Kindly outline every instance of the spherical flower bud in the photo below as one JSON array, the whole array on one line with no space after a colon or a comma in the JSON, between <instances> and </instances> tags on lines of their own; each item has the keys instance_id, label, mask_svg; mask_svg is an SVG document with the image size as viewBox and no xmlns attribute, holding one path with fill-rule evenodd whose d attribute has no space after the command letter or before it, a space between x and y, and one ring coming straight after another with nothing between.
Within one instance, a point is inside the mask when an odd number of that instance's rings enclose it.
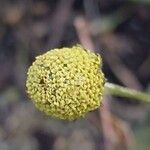
<instances>
[{"instance_id":1,"label":"spherical flower bud","mask_svg":"<svg viewBox=\"0 0 150 150\"><path fill-rule=\"evenodd\" d=\"M85 115L86 113L95 109L99 107L101 103L104 89L104 75L101 69L102 65L102 61L100 56L77 45L71 48L67 48L55 49L49 51L42 55L38 56L31 66L28 69L26 85L27 87L27 92L29 96L32 100L36 107L40 110L53 117L66 120L74 120Z\"/></svg>"}]
</instances>

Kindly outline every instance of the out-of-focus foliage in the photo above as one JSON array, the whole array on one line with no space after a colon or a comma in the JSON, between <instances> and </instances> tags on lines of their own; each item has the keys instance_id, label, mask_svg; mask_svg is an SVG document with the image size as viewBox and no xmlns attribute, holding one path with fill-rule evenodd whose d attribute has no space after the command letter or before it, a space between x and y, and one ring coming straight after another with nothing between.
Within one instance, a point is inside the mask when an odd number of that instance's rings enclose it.
<instances>
[{"instance_id":1,"label":"out-of-focus foliage","mask_svg":"<svg viewBox=\"0 0 150 150\"><path fill-rule=\"evenodd\" d=\"M0 150L72 150L76 149L81 150L97 150L102 149L119 150L140 149L146 150L150 145L148 141L149 137L149 127L150 106L122 98L108 97L104 98L109 103L104 103L100 110L89 113L86 118L77 120L69 123L64 121L55 120L42 114L36 109L27 95L25 85L27 69L34 60L35 56L42 54L48 50L53 48L67 46L67 47L80 42L86 45L93 47L95 51L101 54L104 62L103 69L108 81L127 86L137 89L147 91L150 84L150 71L149 67L150 61L149 41L150 37L149 30L150 25L149 18L150 10L149 1L135 0L72 0L67 1L65 0L25 0L21 1L17 0L1 0L0 3L0 91Z\"/></svg>"},{"instance_id":2,"label":"out-of-focus foliage","mask_svg":"<svg viewBox=\"0 0 150 150\"><path fill-rule=\"evenodd\" d=\"M149 150L149 143L150 133L150 129L149 124L147 127L145 124L144 128L139 128L141 129L136 130L135 135L136 144L134 145L136 145L135 149L138 150L144 149L145 150Z\"/></svg>"}]
</instances>

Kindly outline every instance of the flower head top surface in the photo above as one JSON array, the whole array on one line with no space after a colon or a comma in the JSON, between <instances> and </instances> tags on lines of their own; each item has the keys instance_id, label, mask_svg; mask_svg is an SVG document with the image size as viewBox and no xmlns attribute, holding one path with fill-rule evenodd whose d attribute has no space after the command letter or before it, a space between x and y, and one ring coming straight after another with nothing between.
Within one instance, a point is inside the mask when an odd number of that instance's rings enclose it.
<instances>
[{"instance_id":1,"label":"flower head top surface","mask_svg":"<svg viewBox=\"0 0 150 150\"><path fill-rule=\"evenodd\" d=\"M38 109L53 117L66 120L73 120L85 115L86 113L95 109L99 107L101 103L103 91L104 91L104 76L101 70L102 65L102 61L100 56L90 51L86 50L79 45L70 48L66 48L54 49L49 51L42 55L38 56L31 66L28 69L26 85L27 87L27 93Z\"/></svg>"}]
</instances>

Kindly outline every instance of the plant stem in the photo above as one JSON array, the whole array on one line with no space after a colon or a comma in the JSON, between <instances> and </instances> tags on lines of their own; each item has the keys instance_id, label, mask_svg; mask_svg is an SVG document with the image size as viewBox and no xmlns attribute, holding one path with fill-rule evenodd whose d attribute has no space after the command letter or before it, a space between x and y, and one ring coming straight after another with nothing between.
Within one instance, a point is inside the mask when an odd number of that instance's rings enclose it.
<instances>
[{"instance_id":1,"label":"plant stem","mask_svg":"<svg viewBox=\"0 0 150 150\"><path fill-rule=\"evenodd\" d=\"M105 88L106 92L111 94L115 96L119 96L133 99L143 102L150 103L150 94L145 93L140 91L138 91L125 87L124 87L110 83L106 82L108 83L105 83Z\"/></svg>"}]
</instances>

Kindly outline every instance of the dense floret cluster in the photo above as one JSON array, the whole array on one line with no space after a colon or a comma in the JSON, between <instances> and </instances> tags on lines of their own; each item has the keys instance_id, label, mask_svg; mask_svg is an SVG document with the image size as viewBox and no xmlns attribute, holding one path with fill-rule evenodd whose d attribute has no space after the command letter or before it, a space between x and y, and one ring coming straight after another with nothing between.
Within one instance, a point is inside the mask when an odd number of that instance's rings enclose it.
<instances>
[{"instance_id":1,"label":"dense floret cluster","mask_svg":"<svg viewBox=\"0 0 150 150\"><path fill-rule=\"evenodd\" d=\"M95 109L100 106L104 89L104 76L101 70L102 62L100 56L81 47L81 46L77 45L70 48L66 48L56 49L51 50L42 55L38 56L31 66L28 69L26 85L27 87L27 92L29 96L32 100L38 109L53 117L66 120L73 120L85 115L86 113Z\"/></svg>"}]
</instances>

